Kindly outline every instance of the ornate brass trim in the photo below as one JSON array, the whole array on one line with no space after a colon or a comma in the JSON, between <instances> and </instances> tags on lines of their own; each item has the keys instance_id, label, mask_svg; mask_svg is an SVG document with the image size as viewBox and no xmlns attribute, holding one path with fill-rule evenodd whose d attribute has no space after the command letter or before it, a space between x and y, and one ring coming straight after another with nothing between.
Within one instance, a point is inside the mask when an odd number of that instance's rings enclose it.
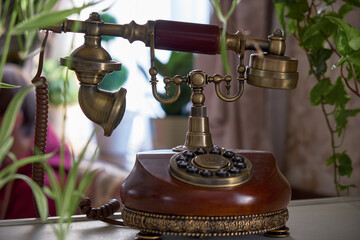
<instances>
[{"instance_id":1,"label":"ornate brass trim","mask_svg":"<svg viewBox=\"0 0 360 240\"><path fill-rule=\"evenodd\" d=\"M287 209L269 213L249 215L231 216L189 216L171 215L151 213L134 210L124 207L122 214L123 220L126 226L155 234L194 237L229 236L233 236L253 234L257 234L274 230L285 226L289 216Z\"/></svg>"}]
</instances>

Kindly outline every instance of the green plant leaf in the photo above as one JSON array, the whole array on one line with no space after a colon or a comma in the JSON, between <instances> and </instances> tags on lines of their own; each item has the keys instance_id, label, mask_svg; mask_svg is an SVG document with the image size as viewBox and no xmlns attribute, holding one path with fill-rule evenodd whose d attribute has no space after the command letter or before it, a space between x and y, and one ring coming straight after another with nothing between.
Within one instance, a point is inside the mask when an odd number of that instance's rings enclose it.
<instances>
[{"instance_id":1,"label":"green plant leaf","mask_svg":"<svg viewBox=\"0 0 360 240\"><path fill-rule=\"evenodd\" d=\"M2 166L3 161L6 155L9 151L12 145L14 140L12 136L10 136L4 143L4 144L0 146L0 166Z\"/></svg>"},{"instance_id":2,"label":"green plant leaf","mask_svg":"<svg viewBox=\"0 0 360 240\"><path fill-rule=\"evenodd\" d=\"M54 200L56 208L57 215L61 215L62 210L63 211L61 207L63 202L62 199L63 197L62 188L56 176L55 172L51 166L47 163L45 163L44 166L45 171L47 174L49 180L50 186L46 191L51 193L48 196L52 198Z\"/></svg>"},{"instance_id":3,"label":"green plant leaf","mask_svg":"<svg viewBox=\"0 0 360 240\"><path fill-rule=\"evenodd\" d=\"M168 61L166 63L162 63L161 61L156 58L155 59L155 64L158 69L158 73L162 75L163 76L174 77L172 76L179 75L184 76L188 74L192 69L193 65L193 54L191 53L180 52L172 51Z\"/></svg>"},{"instance_id":4,"label":"green plant leaf","mask_svg":"<svg viewBox=\"0 0 360 240\"><path fill-rule=\"evenodd\" d=\"M75 8L62 10L53 12L43 12L16 25L9 33L9 34L14 35L21 34L28 30L41 29L60 23L66 20L66 16L67 17L73 14L78 14L85 8L94 4L92 3L88 4L84 4L83 6Z\"/></svg>"},{"instance_id":5,"label":"green plant leaf","mask_svg":"<svg viewBox=\"0 0 360 240\"><path fill-rule=\"evenodd\" d=\"M325 78L325 79L319 81L312 89L310 93L310 100L312 105L319 105L323 100L326 94L331 88L332 86L329 78Z\"/></svg>"},{"instance_id":6,"label":"green plant leaf","mask_svg":"<svg viewBox=\"0 0 360 240\"><path fill-rule=\"evenodd\" d=\"M0 88L19 88L20 86L13 85L5 83L0 83Z\"/></svg>"},{"instance_id":7,"label":"green plant leaf","mask_svg":"<svg viewBox=\"0 0 360 240\"><path fill-rule=\"evenodd\" d=\"M285 4L283 2L279 2L275 0L273 1L274 3L275 8L277 19L278 19L280 24L282 28L285 33L287 32L286 24L284 14L285 16Z\"/></svg>"},{"instance_id":8,"label":"green plant leaf","mask_svg":"<svg viewBox=\"0 0 360 240\"><path fill-rule=\"evenodd\" d=\"M325 18L317 18L317 21L313 23L309 23L306 27L302 37L302 39L305 43L306 42L313 40L315 38L320 38L318 37L324 38L321 34L322 31L325 35L330 35L334 28L333 24L328 20Z\"/></svg>"},{"instance_id":9,"label":"green plant leaf","mask_svg":"<svg viewBox=\"0 0 360 240\"><path fill-rule=\"evenodd\" d=\"M340 191L348 190L350 188L357 188L357 185L353 184L345 185L339 184L339 187Z\"/></svg>"},{"instance_id":10,"label":"green plant leaf","mask_svg":"<svg viewBox=\"0 0 360 240\"><path fill-rule=\"evenodd\" d=\"M46 197L41 188L30 178L24 175L18 174L17 173L14 177L14 178L23 180L24 181L31 187L33 194L35 198L36 204L37 205L40 217L43 222L47 219L48 213L48 202Z\"/></svg>"},{"instance_id":11,"label":"green plant leaf","mask_svg":"<svg viewBox=\"0 0 360 240\"><path fill-rule=\"evenodd\" d=\"M344 31L335 31L333 35L333 39L336 45L337 50L338 50L341 55L345 56L348 54L352 51L351 47L349 46L349 42L347 36Z\"/></svg>"},{"instance_id":12,"label":"green plant leaf","mask_svg":"<svg viewBox=\"0 0 360 240\"><path fill-rule=\"evenodd\" d=\"M358 52L353 52L345 56L342 56L339 60L335 65L337 67L341 65L343 65L343 67L346 67L349 62L353 63L355 66L359 66L360 68L360 59L358 59L359 55L360 55L360 51L356 51Z\"/></svg>"},{"instance_id":13,"label":"green plant leaf","mask_svg":"<svg viewBox=\"0 0 360 240\"><path fill-rule=\"evenodd\" d=\"M344 108L347 103L350 99L350 97L346 91L344 87L343 80L342 82L341 77L339 77L336 81L335 83L330 90L326 93L325 97L326 103L332 105L336 105L341 108Z\"/></svg>"},{"instance_id":14,"label":"green plant leaf","mask_svg":"<svg viewBox=\"0 0 360 240\"><path fill-rule=\"evenodd\" d=\"M292 34L297 34L298 30L298 21L295 19L290 19L287 23L287 28L289 33Z\"/></svg>"},{"instance_id":15,"label":"green plant leaf","mask_svg":"<svg viewBox=\"0 0 360 240\"><path fill-rule=\"evenodd\" d=\"M4 115L0 129L0 146L3 145L7 138L11 135L15 122L16 117L26 96L32 87L31 85L20 90L11 101L7 108L7 109Z\"/></svg>"},{"instance_id":16,"label":"green plant leaf","mask_svg":"<svg viewBox=\"0 0 360 240\"><path fill-rule=\"evenodd\" d=\"M225 16L222 11L221 5L219 0L210 0L211 3L215 11L215 15L216 14L218 19L223 23L226 22Z\"/></svg>"},{"instance_id":17,"label":"green plant leaf","mask_svg":"<svg viewBox=\"0 0 360 240\"><path fill-rule=\"evenodd\" d=\"M75 213L79 203L83 194L91 182L92 182L96 175L96 171L90 171L87 169L85 173L82 177L76 191L75 192L74 201L78 204L72 204L70 207L70 212Z\"/></svg>"},{"instance_id":18,"label":"green plant leaf","mask_svg":"<svg viewBox=\"0 0 360 240\"><path fill-rule=\"evenodd\" d=\"M347 55L347 57L351 62L360 67L360 51L355 51L357 52L352 52Z\"/></svg>"},{"instance_id":19,"label":"green plant leaf","mask_svg":"<svg viewBox=\"0 0 360 240\"><path fill-rule=\"evenodd\" d=\"M32 156L25 158L21 159L21 161L15 161L11 164L10 164L6 167L0 171L0 179L9 174L15 173L17 170L19 168L29 164L39 162L43 162L49 158L53 156L53 153L48 153L50 154L45 154Z\"/></svg>"},{"instance_id":20,"label":"green plant leaf","mask_svg":"<svg viewBox=\"0 0 360 240\"><path fill-rule=\"evenodd\" d=\"M345 151L340 154L339 153L337 157L339 161L339 164L338 169L340 176L345 176L345 175L350 178L351 175L353 170L352 166L352 162L350 158L346 153L346 151Z\"/></svg>"},{"instance_id":21,"label":"green plant leaf","mask_svg":"<svg viewBox=\"0 0 360 240\"><path fill-rule=\"evenodd\" d=\"M328 5L330 5L334 3L335 2L337 1L335 0L324 0L324 2Z\"/></svg>"},{"instance_id":22,"label":"green plant leaf","mask_svg":"<svg viewBox=\"0 0 360 240\"><path fill-rule=\"evenodd\" d=\"M315 69L315 73L314 74L318 77L324 74L327 70L327 66L326 62L331 56L333 52L329 49L324 48L322 49L313 49L313 50L309 52L309 59L310 63L313 67Z\"/></svg>"},{"instance_id":23,"label":"green plant leaf","mask_svg":"<svg viewBox=\"0 0 360 240\"><path fill-rule=\"evenodd\" d=\"M226 14L223 13L221 5L219 0L210 0L211 3L219 20L221 21L223 25L220 40L220 53L221 57L222 65L226 73L226 74L230 75L230 68L228 62L227 56L226 37L227 22L228 20L231 16L236 7L240 2L242 0L232 0L232 4L229 10Z\"/></svg>"},{"instance_id":24,"label":"green plant leaf","mask_svg":"<svg viewBox=\"0 0 360 240\"><path fill-rule=\"evenodd\" d=\"M56 199L56 195L55 194L52 190L52 189L46 186L44 186L43 189L45 194L51 198L52 199Z\"/></svg>"},{"instance_id":25,"label":"green plant leaf","mask_svg":"<svg viewBox=\"0 0 360 240\"><path fill-rule=\"evenodd\" d=\"M333 155L327 159L326 164L326 166L329 166L334 164L335 163L336 155L335 154Z\"/></svg>"},{"instance_id":26,"label":"green plant leaf","mask_svg":"<svg viewBox=\"0 0 360 240\"><path fill-rule=\"evenodd\" d=\"M348 118L351 117L353 117L360 113L360 109L341 109L337 111L335 111L334 118L336 122L337 128L336 130L338 134L338 136L341 136L342 132L345 128L348 122Z\"/></svg>"},{"instance_id":27,"label":"green plant leaf","mask_svg":"<svg viewBox=\"0 0 360 240\"><path fill-rule=\"evenodd\" d=\"M278 3L294 4L296 4L298 0L273 0L273 2L277 4Z\"/></svg>"},{"instance_id":28,"label":"green plant leaf","mask_svg":"<svg viewBox=\"0 0 360 240\"><path fill-rule=\"evenodd\" d=\"M349 4L360 8L360 1L358 0L342 0L345 2Z\"/></svg>"},{"instance_id":29,"label":"green plant leaf","mask_svg":"<svg viewBox=\"0 0 360 240\"><path fill-rule=\"evenodd\" d=\"M6 61L10 47L11 39L11 34L7 33L5 37L5 41L3 45L1 54L0 71L0 82L2 82L3 72ZM10 21L7 27L8 31L10 30L8 29L13 29L17 16L16 11L13 11L11 14ZM4 14L5 17L3 18L4 22L3 20L4 23L6 19L6 14Z\"/></svg>"},{"instance_id":30,"label":"green plant leaf","mask_svg":"<svg viewBox=\"0 0 360 240\"><path fill-rule=\"evenodd\" d=\"M62 207L62 209L66 214L64 215L69 215L69 216L75 213L75 210L79 200L76 196L76 194L83 194L76 188L77 184L78 170L82 161L83 161L85 154L86 151L89 145L91 140L95 134L95 130L94 130L91 136L79 155L77 161L73 161L72 167L70 169L67 176L67 179L65 187L63 194L63 198L61 203Z\"/></svg>"},{"instance_id":31,"label":"green plant leaf","mask_svg":"<svg viewBox=\"0 0 360 240\"><path fill-rule=\"evenodd\" d=\"M9 175L7 176L6 176L2 178L0 178L0 189L2 189L9 181L13 180L13 175Z\"/></svg>"},{"instance_id":32,"label":"green plant leaf","mask_svg":"<svg viewBox=\"0 0 360 240\"><path fill-rule=\"evenodd\" d=\"M293 1L287 1L287 7L288 5L286 17L292 19L297 19L295 20L300 21L304 20L305 16L305 14L309 9L309 5L307 0L296 0L296 2L294 4Z\"/></svg>"},{"instance_id":33,"label":"green plant leaf","mask_svg":"<svg viewBox=\"0 0 360 240\"><path fill-rule=\"evenodd\" d=\"M353 10L354 10L354 7L352 5L348 4L343 4L345 5L341 6L338 12L339 18L343 19L347 14Z\"/></svg>"},{"instance_id":34,"label":"green plant leaf","mask_svg":"<svg viewBox=\"0 0 360 240\"><path fill-rule=\"evenodd\" d=\"M330 16L329 16L324 17L329 20L331 22L335 24L339 27L339 30L337 31L343 31L345 34L348 40L348 44L350 47L352 49L356 51L360 49L360 30L357 29L352 26L341 19L336 17Z\"/></svg>"}]
</instances>

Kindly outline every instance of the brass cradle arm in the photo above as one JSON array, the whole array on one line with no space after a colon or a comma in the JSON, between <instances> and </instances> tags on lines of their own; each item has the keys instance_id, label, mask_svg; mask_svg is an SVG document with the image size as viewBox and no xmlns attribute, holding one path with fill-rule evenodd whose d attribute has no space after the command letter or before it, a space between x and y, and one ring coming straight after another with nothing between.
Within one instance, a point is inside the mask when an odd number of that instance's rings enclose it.
<instances>
[{"instance_id":1,"label":"brass cradle arm","mask_svg":"<svg viewBox=\"0 0 360 240\"><path fill-rule=\"evenodd\" d=\"M216 74L216 75L209 77L208 81L210 82L214 82L215 86L215 91L218 97L222 100L227 102L231 102L235 101L241 97L243 93L244 89L244 80L239 80L239 84L237 93L233 96L231 97L227 97L221 93L220 84L222 81L226 81L226 85L225 85L227 89L227 94L228 92L229 94L231 77L228 76L222 77L220 75Z\"/></svg>"}]
</instances>

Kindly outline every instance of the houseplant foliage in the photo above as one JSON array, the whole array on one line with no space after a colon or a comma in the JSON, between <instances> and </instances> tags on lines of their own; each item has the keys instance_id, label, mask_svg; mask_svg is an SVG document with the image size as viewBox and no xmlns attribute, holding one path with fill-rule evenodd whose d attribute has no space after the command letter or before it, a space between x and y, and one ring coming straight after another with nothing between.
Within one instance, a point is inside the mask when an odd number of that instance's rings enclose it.
<instances>
[{"instance_id":1,"label":"houseplant foliage","mask_svg":"<svg viewBox=\"0 0 360 240\"><path fill-rule=\"evenodd\" d=\"M59 217L57 225L52 225L55 234L58 240L65 240L69 232L72 221L71 216L75 214L83 194L95 176L95 172L91 170L92 164L96 157L97 149L95 150L94 154L90 163L79 181L78 175L81 164L84 159L85 153L94 134L95 134L95 130L92 135L89 139L86 145L82 150L82 151L76 161L74 156L72 156L72 165L67 175L66 182L63 182L60 175L60 181L56 176L56 174L54 170L49 164L45 164L45 170L49 177L50 187L44 187L44 190L47 195L54 200L57 214Z\"/></svg>"},{"instance_id":2,"label":"houseplant foliage","mask_svg":"<svg viewBox=\"0 0 360 240\"><path fill-rule=\"evenodd\" d=\"M221 58L222 64L226 73L226 74L230 75L230 69L227 57L227 53L226 38L227 23L234 11L236 7L241 1L242 0L232 0L232 3L230 8L227 13L224 13L222 8L221 5L220 0L210 0L211 3L213 7L217 17L222 24L221 40L220 44L220 48Z\"/></svg>"},{"instance_id":3,"label":"houseplant foliage","mask_svg":"<svg viewBox=\"0 0 360 240\"><path fill-rule=\"evenodd\" d=\"M2 166L4 160L7 155L13 162L9 164L0 171L0 189L4 187L8 183L13 180L18 179L25 181L31 188L33 192L39 212L40 218L44 221L46 220L48 213L48 206L47 199L42 190L32 179L27 176L23 175L17 173L17 170L21 167L27 164L38 162L43 162L53 154L32 156L26 158L19 161L13 153L9 152L14 140L11 134L15 124L15 120L17 115L26 96L29 92L32 87L33 86L29 86L19 91L16 95L11 101L4 115L0 129L0 166ZM12 87L7 85L6 87Z\"/></svg>"},{"instance_id":4,"label":"houseplant foliage","mask_svg":"<svg viewBox=\"0 0 360 240\"><path fill-rule=\"evenodd\" d=\"M350 178L353 170L352 165L352 161L344 148L343 143L345 136L346 128L349 118L354 117L360 113L360 109L349 109L348 104L350 102L351 96L360 97L359 87L360 83L360 31L348 23L344 20L345 16L356 8L360 8L360 2L357 0L346 0L342 1L328 0L317 1L297 0L274 0L275 7L277 16L281 25L285 32L294 36L298 41L300 46L306 53L310 68L309 75L315 76L316 82L310 93L310 103L315 106L320 106L328 128L330 136L330 147L331 153L326 163L329 166L333 166L334 170L334 180L336 192L338 197L343 190L348 190L352 187L357 187L353 184L345 185L341 183L341 177L345 176ZM338 63L334 64L331 63L330 58L336 58ZM337 9L337 4L341 2L341 6ZM332 77L336 75L335 79Z\"/></svg>"},{"instance_id":5,"label":"houseplant foliage","mask_svg":"<svg viewBox=\"0 0 360 240\"><path fill-rule=\"evenodd\" d=\"M27 164L38 162L44 163L48 175L51 180L51 186L45 188L45 193L55 200L57 210L59 217L59 227L54 229L58 239L64 239L68 231L71 220L70 215L74 214L80 197L89 183L95 175L87 169L80 182L77 182L77 174L86 149L85 147L78 160L73 162L73 167L68 174L66 184L61 180L64 174L64 168L60 173L60 181L55 177L54 170L46 164L46 160L53 154L42 154L18 160L13 153L9 152L13 142L13 138L11 134L15 121L16 116L25 97L31 87L27 87L20 91L11 102L6 111L0 127L0 166L3 162L6 155L13 161L0 172L0 189L11 180L18 179L26 181L32 189L36 201L40 216L43 221L48 217L48 206L47 199L43 191L33 180L26 176L16 173L17 169ZM1 83L4 66L9 60L13 61L13 54L16 54L15 59L17 64L21 64L26 58L33 55L39 51L38 49L31 53L37 40L37 36L39 29L60 23L72 14L79 13L83 9L94 4L94 2L77 7L56 11L52 10L59 1L57 0L4 0L0 2L0 37L3 43L1 47L0 76L0 88L4 88L19 87ZM11 52L11 43L17 43L16 50ZM62 104L66 104L67 100L66 93L64 97Z\"/></svg>"},{"instance_id":6,"label":"houseplant foliage","mask_svg":"<svg viewBox=\"0 0 360 240\"><path fill-rule=\"evenodd\" d=\"M0 74L0 83L1 83L3 68L8 59L9 49L10 51L11 41L18 44L16 52L18 60L16 61L21 61L27 58L31 50L33 50L34 43L37 38L37 34L39 29L57 24L65 20L69 16L76 13L78 14L82 10L87 7L96 4L92 2L81 6L63 10L53 11L53 7L60 1L56 0L45 0L41 1L33 0L4 0L0 2L0 38L4 38L4 43L1 49Z\"/></svg>"}]
</instances>

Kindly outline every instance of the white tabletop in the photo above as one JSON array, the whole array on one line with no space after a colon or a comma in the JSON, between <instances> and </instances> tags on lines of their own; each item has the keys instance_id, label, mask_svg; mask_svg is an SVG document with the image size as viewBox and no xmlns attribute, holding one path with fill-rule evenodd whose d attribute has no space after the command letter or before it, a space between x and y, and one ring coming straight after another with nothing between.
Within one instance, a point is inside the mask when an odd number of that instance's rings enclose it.
<instances>
[{"instance_id":1,"label":"white tabletop","mask_svg":"<svg viewBox=\"0 0 360 240\"><path fill-rule=\"evenodd\" d=\"M342 197L340 198L326 198L320 199L291 201L288 208L290 217L287 225L290 229L290 236L282 239L291 240L323 240L342 240L360 239L360 197ZM74 221L69 232L68 239L74 240L78 239L95 240L109 239L124 240L133 240L138 231L126 227L122 227L111 225L98 221L92 221L88 220L82 215L73 216ZM50 218L46 224L42 223L37 219L4 220L0 221L0 239L9 240L17 239L32 240L47 240L56 239L52 227L58 218L54 218ZM268 238L261 235L247 235L249 236L228 237L227 240L242 239L249 239L253 240L264 239L278 239L276 238ZM187 238L181 237L177 237L163 236L163 239L173 239L178 240ZM113 218L121 218L120 213L117 213ZM220 239L224 240L224 238L205 238L208 239Z\"/></svg>"}]
</instances>

